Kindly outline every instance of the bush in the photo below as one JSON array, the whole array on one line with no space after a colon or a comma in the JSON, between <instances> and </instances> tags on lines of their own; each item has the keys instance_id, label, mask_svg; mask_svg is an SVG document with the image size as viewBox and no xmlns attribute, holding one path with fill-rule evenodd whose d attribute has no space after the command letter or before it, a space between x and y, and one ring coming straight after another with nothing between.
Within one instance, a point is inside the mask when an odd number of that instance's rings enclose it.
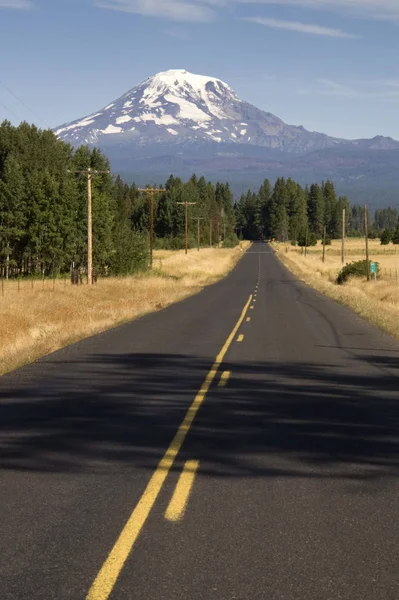
<instances>
[{"instance_id":1,"label":"bush","mask_svg":"<svg viewBox=\"0 0 399 600\"><path fill-rule=\"evenodd\" d=\"M154 239L154 248L160 250L181 250L185 248L185 233L175 237L169 236L162 238L158 238L158 237ZM197 238L190 233L189 232L188 245L189 248L193 248L197 247Z\"/></svg>"},{"instance_id":2,"label":"bush","mask_svg":"<svg viewBox=\"0 0 399 600\"><path fill-rule=\"evenodd\" d=\"M325 240L325 244L326 246L330 246L332 243L331 237L328 235L327 235ZM324 240L323 241L322 239L321 244L324 245Z\"/></svg>"},{"instance_id":3,"label":"bush","mask_svg":"<svg viewBox=\"0 0 399 600\"><path fill-rule=\"evenodd\" d=\"M118 243L111 264L111 274L123 276L145 271L148 267L149 263L149 240L146 234L134 231L129 228L124 226L118 231L119 235Z\"/></svg>"},{"instance_id":4,"label":"bush","mask_svg":"<svg viewBox=\"0 0 399 600\"><path fill-rule=\"evenodd\" d=\"M309 247L318 245L317 244L317 240L318 242L317 236L315 233L311 232L308 233L307 245ZM306 236L305 234L298 236L298 246L302 247L306 247Z\"/></svg>"},{"instance_id":5,"label":"bush","mask_svg":"<svg viewBox=\"0 0 399 600\"><path fill-rule=\"evenodd\" d=\"M399 221L398 219L398 223L395 230L392 235L392 240L393 244L398 245L399 243Z\"/></svg>"},{"instance_id":6,"label":"bush","mask_svg":"<svg viewBox=\"0 0 399 600\"><path fill-rule=\"evenodd\" d=\"M223 242L223 248L233 248L237 246L239 242L239 240L236 234L234 233L230 233L232 234L227 234Z\"/></svg>"},{"instance_id":7,"label":"bush","mask_svg":"<svg viewBox=\"0 0 399 600\"><path fill-rule=\"evenodd\" d=\"M351 276L358 277L367 277L367 262L368 261L364 260L359 261L347 264L340 272L337 278L336 283L338 284L342 284L346 282ZM377 277L379 272L379 265L377 262Z\"/></svg>"},{"instance_id":8,"label":"bush","mask_svg":"<svg viewBox=\"0 0 399 600\"><path fill-rule=\"evenodd\" d=\"M382 232L380 240L381 245L388 245L391 241L393 236L393 232L391 229L387 228Z\"/></svg>"}]
</instances>

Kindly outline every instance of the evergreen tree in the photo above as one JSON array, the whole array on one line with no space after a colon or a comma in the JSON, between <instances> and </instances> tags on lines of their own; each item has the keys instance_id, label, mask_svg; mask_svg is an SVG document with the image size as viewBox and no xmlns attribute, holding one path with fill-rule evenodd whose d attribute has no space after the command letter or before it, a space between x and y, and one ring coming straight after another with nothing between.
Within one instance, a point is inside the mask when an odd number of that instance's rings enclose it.
<instances>
[{"instance_id":1,"label":"evergreen tree","mask_svg":"<svg viewBox=\"0 0 399 600\"><path fill-rule=\"evenodd\" d=\"M322 189L318 184L312 184L309 191L308 204L308 215L310 231L320 238L322 237L323 233L325 218L325 202Z\"/></svg>"},{"instance_id":2,"label":"evergreen tree","mask_svg":"<svg viewBox=\"0 0 399 600\"><path fill-rule=\"evenodd\" d=\"M289 199L288 189L284 178L278 178L274 187L274 188L270 203L270 229L271 237L281 241L287 241L289 233L289 222L287 210Z\"/></svg>"},{"instance_id":3,"label":"evergreen tree","mask_svg":"<svg viewBox=\"0 0 399 600\"><path fill-rule=\"evenodd\" d=\"M392 237L392 240L393 244L398 245L399 243L399 219L398 219L396 227Z\"/></svg>"},{"instance_id":4,"label":"evergreen tree","mask_svg":"<svg viewBox=\"0 0 399 600\"><path fill-rule=\"evenodd\" d=\"M382 232L380 240L381 245L388 245L391 241L393 237L393 232L391 229L387 228Z\"/></svg>"}]
</instances>

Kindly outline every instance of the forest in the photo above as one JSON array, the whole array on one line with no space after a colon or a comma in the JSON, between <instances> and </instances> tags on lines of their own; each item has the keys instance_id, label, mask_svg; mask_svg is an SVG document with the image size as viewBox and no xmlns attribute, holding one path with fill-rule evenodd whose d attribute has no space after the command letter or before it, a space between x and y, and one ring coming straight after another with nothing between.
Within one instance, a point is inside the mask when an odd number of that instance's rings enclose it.
<instances>
[{"instance_id":1,"label":"forest","mask_svg":"<svg viewBox=\"0 0 399 600\"><path fill-rule=\"evenodd\" d=\"M17 128L5 120L0 126L0 272L3 277L67 275L73 267L86 265L87 245L87 177L81 173L89 168L100 172L93 176L92 189L93 213L93 264L100 275L124 275L147 269L149 264L149 240L150 212L148 196L111 173L109 161L99 150L81 146L77 150L57 139L52 132L22 122ZM302 187L291 179L280 178L273 184L266 179L257 193L250 191L236 201L228 183L214 183L194 175L186 182L171 175L156 195L154 217L155 248L178 249L185 246L185 210L181 203L189 201L189 247L196 247L199 222L200 245L236 246L239 237L253 240L273 238L301 245L314 244L322 238L325 226L328 239L340 238L342 230L342 208L346 210L346 229L348 235L364 235L364 207L350 206L349 198L337 196L333 182L329 181ZM377 211L374 221L369 223L370 237L380 237L386 229L392 232L392 238L398 223L398 212L393 208Z\"/></svg>"}]
</instances>

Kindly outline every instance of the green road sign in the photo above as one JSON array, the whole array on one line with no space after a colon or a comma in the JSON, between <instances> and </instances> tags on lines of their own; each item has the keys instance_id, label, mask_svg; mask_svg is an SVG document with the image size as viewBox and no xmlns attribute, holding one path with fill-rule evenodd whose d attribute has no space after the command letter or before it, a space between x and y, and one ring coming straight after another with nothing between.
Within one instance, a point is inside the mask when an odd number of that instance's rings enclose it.
<instances>
[{"instance_id":1,"label":"green road sign","mask_svg":"<svg viewBox=\"0 0 399 600\"><path fill-rule=\"evenodd\" d=\"M372 274L376 274L377 272L377 263L375 262L370 262L370 271Z\"/></svg>"}]
</instances>

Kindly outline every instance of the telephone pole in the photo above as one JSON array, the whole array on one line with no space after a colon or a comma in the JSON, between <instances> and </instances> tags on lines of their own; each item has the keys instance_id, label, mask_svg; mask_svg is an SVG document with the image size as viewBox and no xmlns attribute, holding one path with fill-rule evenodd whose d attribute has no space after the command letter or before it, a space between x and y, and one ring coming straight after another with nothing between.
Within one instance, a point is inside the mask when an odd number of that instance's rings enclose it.
<instances>
[{"instance_id":1,"label":"telephone pole","mask_svg":"<svg viewBox=\"0 0 399 600\"><path fill-rule=\"evenodd\" d=\"M200 249L200 220L204 220L204 217L193 217L192 216L193 220L197 220L197 246L198 252Z\"/></svg>"},{"instance_id":2,"label":"telephone pole","mask_svg":"<svg viewBox=\"0 0 399 600\"><path fill-rule=\"evenodd\" d=\"M150 208L150 266L152 269L153 261L153 248L154 226L154 201L155 193L163 192L166 190L153 187L155 188L146 188L138 189L138 191L149 194Z\"/></svg>"},{"instance_id":3,"label":"telephone pole","mask_svg":"<svg viewBox=\"0 0 399 600\"><path fill-rule=\"evenodd\" d=\"M367 207L365 204L364 209L364 220L365 232L366 252L366 261L367 277L367 281L371 280L370 279L370 270L369 255L368 234L368 218Z\"/></svg>"},{"instance_id":4,"label":"telephone pole","mask_svg":"<svg viewBox=\"0 0 399 600\"><path fill-rule=\"evenodd\" d=\"M177 202L178 205L184 205L185 207L185 253L187 256L188 252L188 206L195 205L196 205L196 202L188 202L188 200L187 200L183 202Z\"/></svg>"},{"instance_id":5,"label":"telephone pole","mask_svg":"<svg viewBox=\"0 0 399 600\"><path fill-rule=\"evenodd\" d=\"M92 265L93 245L92 222L92 179L93 175L102 174L108 174L111 172L108 170L99 170L93 169L89 167L89 168L83 170L79 170L73 171L68 170L68 173L83 174L87 175L87 189L88 199L87 203L88 215L88 236L87 234L88 244L87 271L88 285L92 286L93 282L93 275L92 273L93 269Z\"/></svg>"},{"instance_id":6,"label":"telephone pole","mask_svg":"<svg viewBox=\"0 0 399 600\"><path fill-rule=\"evenodd\" d=\"M305 258L307 255L308 238L308 225L306 229L305 242Z\"/></svg>"},{"instance_id":7,"label":"telephone pole","mask_svg":"<svg viewBox=\"0 0 399 600\"><path fill-rule=\"evenodd\" d=\"M345 260L345 245L346 225L346 212L345 208L343 208L342 219L342 241L341 256L342 264L344 264Z\"/></svg>"}]
</instances>

